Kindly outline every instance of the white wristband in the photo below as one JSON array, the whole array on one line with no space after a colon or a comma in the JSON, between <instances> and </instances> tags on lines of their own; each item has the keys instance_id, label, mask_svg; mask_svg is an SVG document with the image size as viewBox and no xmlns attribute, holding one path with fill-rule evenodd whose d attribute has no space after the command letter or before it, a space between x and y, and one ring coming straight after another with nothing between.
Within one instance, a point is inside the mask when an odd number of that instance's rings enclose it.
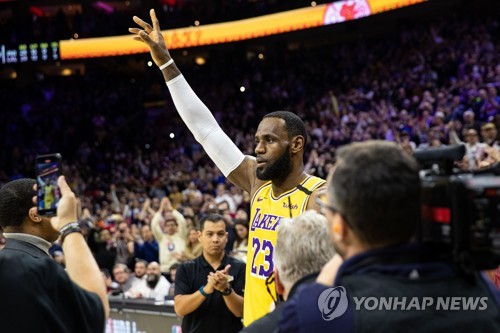
<instances>
[{"instance_id":1,"label":"white wristband","mask_svg":"<svg viewBox=\"0 0 500 333\"><path fill-rule=\"evenodd\" d=\"M174 61L175 60L171 59L159 67L160 70L163 70L164 69L173 63Z\"/></svg>"}]
</instances>

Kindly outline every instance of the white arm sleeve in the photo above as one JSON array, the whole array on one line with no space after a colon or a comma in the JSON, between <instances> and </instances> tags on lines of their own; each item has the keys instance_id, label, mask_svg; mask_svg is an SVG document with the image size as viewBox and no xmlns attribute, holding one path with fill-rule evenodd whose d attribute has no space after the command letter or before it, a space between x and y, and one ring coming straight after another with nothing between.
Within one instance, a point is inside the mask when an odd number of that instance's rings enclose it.
<instances>
[{"instance_id":1,"label":"white arm sleeve","mask_svg":"<svg viewBox=\"0 0 500 333\"><path fill-rule=\"evenodd\" d=\"M167 82L168 87L177 110L184 122L197 140L203 147L212 160L226 177L241 164L245 156L232 141L222 130L209 110L194 92L185 79L182 74Z\"/></svg>"}]
</instances>

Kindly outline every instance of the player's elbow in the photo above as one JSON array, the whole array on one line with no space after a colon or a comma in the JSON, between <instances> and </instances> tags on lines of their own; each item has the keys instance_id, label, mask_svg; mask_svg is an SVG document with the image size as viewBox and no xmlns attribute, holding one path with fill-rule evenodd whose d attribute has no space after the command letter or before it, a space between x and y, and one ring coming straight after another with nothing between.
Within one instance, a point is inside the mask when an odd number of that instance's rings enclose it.
<instances>
[{"instance_id":1,"label":"player's elbow","mask_svg":"<svg viewBox=\"0 0 500 333\"><path fill-rule=\"evenodd\" d=\"M174 305L174 310L177 316L181 317L181 318L188 314L187 312L182 305L177 304L177 302L175 302Z\"/></svg>"}]
</instances>

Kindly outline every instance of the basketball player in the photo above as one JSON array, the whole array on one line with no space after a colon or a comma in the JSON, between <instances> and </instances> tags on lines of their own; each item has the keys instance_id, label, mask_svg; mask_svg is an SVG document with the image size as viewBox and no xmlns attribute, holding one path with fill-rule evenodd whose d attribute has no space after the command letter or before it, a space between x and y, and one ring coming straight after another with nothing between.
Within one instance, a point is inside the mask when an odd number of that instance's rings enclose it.
<instances>
[{"instance_id":1,"label":"basketball player","mask_svg":"<svg viewBox=\"0 0 500 333\"><path fill-rule=\"evenodd\" d=\"M291 112L279 111L268 114L261 121L255 135L256 157L245 156L222 130L209 110L193 91L173 61L166 47L154 10L150 11L153 26L136 17L132 18L142 29L130 27L129 32L135 34L134 39L145 43L149 48L153 59L162 72L179 114L194 136L224 175L234 184L250 193L252 199L244 305L244 322L245 326L269 312L275 292L274 285L266 286L266 280L273 271L273 251L276 240L276 229L283 219L294 217L307 209L318 208L314 200L318 193L318 189L325 184L324 180L309 175L304 172L303 156L307 135L304 124L300 118Z\"/></svg>"},{"instance_id":2,"label":"basketball player","mask_svg":"<svg viewBox=\"0 0 500 333\"><path fill-rule=\"evenodd\" d=\"M54 187L52 181L53 180L48 179L47 182L44 187L44 205L45 209L52 209L54 204Z\"/></svg>"}]
</instances>

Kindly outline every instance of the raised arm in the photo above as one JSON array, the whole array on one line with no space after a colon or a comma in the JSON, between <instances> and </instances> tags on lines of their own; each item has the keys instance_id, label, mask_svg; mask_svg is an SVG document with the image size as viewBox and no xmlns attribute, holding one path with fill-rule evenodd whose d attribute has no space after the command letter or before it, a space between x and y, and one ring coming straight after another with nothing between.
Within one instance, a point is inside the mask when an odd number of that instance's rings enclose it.
<instances>
[{"instance_id":1,"label":"raised arm","mask_svg":"<svg viewBox=\"0 0 500 333\"><path fill-rule=\"evenodd\" d=\"M166 196L162 198L160 205L160 211L163 215L164 212L171 212L178 225L179 231L182 237L187 237L187 230L186 221L183 215L178 211L174 209L169 198Z\"/></svg>"},{"instance_id":2,"label":"raised arm","mask_svg":"<svg viewBox=\"0 0 500 333\"><path fill-rule=\"evenodd\" d=\"M179 228L179 232L184 238L187 237L187 224L185 219L183 215L178 211L174 209L172 210L172 214L174 218L177 222Z\"/></svg>"},{"instance_id":3,"label":"raised arm","mask_svg":"<svg viewBox=\"0 0 500 333\"><path fill-rule=\"evenodd\" d=\"M463 144L465 143L461 141L456 131L455 126L453 121L451 121L448 125L449 143L452 144Z\"/></svg>"},{"instance_id":4,"label":"raised arm","mask_svg":"<svg viewBox=\"0 0 500 333\"><path fill-rule=\"evenodd\" d=\"M163 231L160 226L160 222L162 219L162 210L160 209L159 211L155 213L152 219L151 224L151 230L157 242L159 242L163 239L164 235Z\"/></svg>"},{"instance_id":5,"label":"raised arm","mask_svg":"<svg viewBox=\"0 0 500 333\"><path fill-rule=\"evenodd\" d=\"M112 198L113 206L115 212L121 212L120 202L117 195L116 190L116 186L113 184L111 184L110 189L110 193Z\"/></svg>"},{"instance_id":6,"label":"raised arm","mask_svg":"<svg viewBox=\"0 0 500 333\"><path fill-rule=\"evenodd\" d=\"M160 67L179 115L197 140L203 147L212 160L222 172L231 182L250 193L255 183L255 157L245 156L222 130L209 110L193 91L173 61L167 48L155 12L151 9L150 14L153 26L134 15L133 21L143 29L129 28L130 33L135 34L134 39L145 43L149 48L155 64Z\"/></svg>"},{"instance_id":7,"label":"raised arm","mask_svg":"<svg viewBox=\"0 0 500 333\"><path fill-rule=\"evenodd\" d=\"M106 318L109 314L109 304L99 268L84 238L80 232L73 232L66 235L62 242L62 246L66 260L66 270L72 281L85 290L95 293L100 297L104 307ZM52 226L57 230L64 230L68 224L73 223L77 221L76 204L76 199L74 194L62 176L57 180L63 196L59 202L57 210L57 216L51 219Z\"/></svg>"},{"instance_id":8,"label":"raised arm","mask_svg":"<svg viewBox=\"0 0 500 333\"><path fill-rule=\"evenodd\" d=\"M40 176L37 176L37 181L39 185L40 183L40 186L45 186L45 183Z\"/></svg>"}]
</instances>

